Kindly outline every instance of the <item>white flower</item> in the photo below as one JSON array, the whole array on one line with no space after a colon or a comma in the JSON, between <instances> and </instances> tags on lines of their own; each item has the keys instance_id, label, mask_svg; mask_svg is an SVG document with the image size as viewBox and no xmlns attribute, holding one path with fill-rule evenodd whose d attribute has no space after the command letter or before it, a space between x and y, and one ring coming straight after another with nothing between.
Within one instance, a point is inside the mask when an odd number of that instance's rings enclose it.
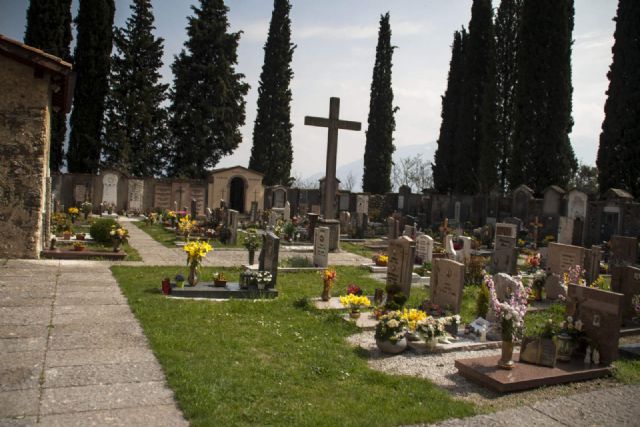
<instances>
[{"instance_id":1,"label":"white flower","mask_svg":"<svg viewBox=\"0 0 640 427\"><path fill-rule=\"evenodd\" d=\"M398 321L395 319L390 319L387 324L389 328L397 328L399 325Z\"/></svg>"},{"instance_id":2,"label":"white flower","mask_svg":"<svg viewBox=\"0 0 640 427\"><path fill-rule=\"evenodd\" d=\"M576 330L580 331L582 330L583 322L581 320L577 320L575 323L575 326Z\"/></svg>"}]
</instances>

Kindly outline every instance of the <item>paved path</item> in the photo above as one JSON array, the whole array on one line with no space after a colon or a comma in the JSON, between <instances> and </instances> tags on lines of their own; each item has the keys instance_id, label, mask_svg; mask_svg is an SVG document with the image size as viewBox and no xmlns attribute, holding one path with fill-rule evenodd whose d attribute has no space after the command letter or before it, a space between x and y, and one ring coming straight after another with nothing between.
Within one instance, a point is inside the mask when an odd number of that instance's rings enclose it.
<instances>
[{"instance_id":1,"label":"paved path","mask_svg":"<svg viewBox=\"0 0 640 427\"><path fill-rule=\"evenodd\" d=\"M173 393L166 385L163 373L127 303L109 269L109 263L96 261L56 261L0 260L0 425L30 425L37 424L67 426L106 425L175 426L188 425L174 402Z\"/></svg>"},{"instance_id":2,"label":"paved path","mask_svg":"<svg viewBox=\"0 0 640 427\"><path fill-rule=\"evenodd\" d=\"M452 419L436 425L442 427L463 426L467 427L494 426L558 426L635 426L640 425L640 405L636 399L640 394L640 385L630 385L611 388L542 401L512 409L463 419Z\"/></svg>"},{"instance_id":3,"label":"paved path","mask_svg":"<svg viewBox=\"0 0 640 427\"><path fill-rule=\"evenodd\" d=\"M154 266L169 265L184 265L186 261L186 254L182 248L168 248L156 241L143 231L133 224L126 218L120 217L119 220L125 224L130 236L129 244L138 250L143 260L139 265L150 265ZM240 248L236 250L219 250L215 250L209 254L202 264L206 266L237 267L248 262L248 255L246 250ZM329 253L329 265L358 265L369 262L371 260L345 251L338 253ZM282 246L279 255L280 261L289 257L298 257L303 256L311 258L313 254L290 251ZM255 255L257 261L258 253Z\"/></svg>"}]
</instances>

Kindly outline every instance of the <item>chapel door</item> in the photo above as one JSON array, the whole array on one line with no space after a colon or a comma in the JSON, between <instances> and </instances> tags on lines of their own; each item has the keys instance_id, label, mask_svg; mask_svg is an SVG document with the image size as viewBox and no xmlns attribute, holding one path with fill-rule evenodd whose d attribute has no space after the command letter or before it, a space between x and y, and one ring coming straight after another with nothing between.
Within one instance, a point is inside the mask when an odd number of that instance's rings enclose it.
<instances>
[{"instance_id":1,"label":"chapel door","mask_svg":"<svg viewBox=\"0 0 640 427\"><path fill-rule=\"evenodd\" d=\"M239 177L236 177L231 180L230 185L230 195L229 199L230 205L230 209L234 209L241 213L244 213L245 191L245 184L243 179Z\"/></svg>"}]
</instances>

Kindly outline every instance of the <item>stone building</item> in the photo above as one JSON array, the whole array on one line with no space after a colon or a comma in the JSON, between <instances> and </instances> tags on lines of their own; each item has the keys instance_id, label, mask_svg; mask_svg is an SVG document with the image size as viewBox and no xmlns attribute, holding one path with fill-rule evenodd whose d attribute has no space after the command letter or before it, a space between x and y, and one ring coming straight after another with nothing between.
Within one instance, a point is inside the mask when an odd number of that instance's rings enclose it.
<instances>
[{"instance_id":1,"label":"stone building","mask_svg":"<svg viewBox=\"0 0 640 427\"><path fill-rule=\"evenodd\" d=\"M71 104L73 84L71 64L44 52L4 36L0 35L0 119L0 237L0 258L37 258L48 237L50 208L50 179L49 166L50 136L50 116L52 111L62 110L69 113Z\"/></svg>"}]
</instances>

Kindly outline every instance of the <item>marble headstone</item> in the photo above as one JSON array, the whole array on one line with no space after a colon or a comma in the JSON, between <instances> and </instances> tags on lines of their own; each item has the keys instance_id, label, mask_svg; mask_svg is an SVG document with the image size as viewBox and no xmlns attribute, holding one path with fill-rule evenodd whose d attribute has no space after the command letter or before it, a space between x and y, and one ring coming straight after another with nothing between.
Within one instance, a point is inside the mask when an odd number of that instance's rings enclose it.
<instances>
[{"instance_id":1,"label":"marble headstone","mask_svg":"<svg viewBox=\"0 0 640 427\"><path fill-rule=\"evenodd\" d=\"M411 284L415 254L415 244L413 240L406 236L389 241L388 252L388 258L386 285L387 292L392 293L400 291L408 298L410 296Z\"/></svg>"},{"instance_id":2,"label":"marble headstone","mask_svg":"<svg viewBox=\"0 0 640 427\"><path fill-rule=\"evenodd\" d=\"M315 228L314 239L314 245L313 260L314 266L319 267L327 267L328 263L330 233L330 229L328 227L324 227L320 226Z\"/></svg>"},{"instance_id":3,"label":"marble headstone","mask_svg":"<svg viewBox=\"0 0 640 427\"><path fill-rule=\"evenodd\" d=\"M269 231L263 235L263 243L259 257L259 271L269 271L272 276L271 287L275 287L276 283L279 258L279 249L280 239L271 231Z\"/></svg>"},{"instance_id":4,"label":"marble headstone","mask_svg":"<svg viewBox=\"0 0 640 427\"><path fill-rule=\"evenodd\" d=\"M416 257L420 259L423 263L428 262L432 262L432 258L433 250L434 243L433 238L427 235L421 235L416 238Z\"/></svg>"},{"instance_id":5,"label":"marble headstone","mask_svg":"<svg viewBox=\"0 0 640 427\"><path fill-rule=\"evenodd\" d=\"M117 193L118 179L118 175L111 173L105 173L102 180L103 186L103 193L102 200L103 204L108 205L117 205Z\"/></svg>"},{"instance_id":6,"label":"marble headstone","mask_svg":"<svg viewBox=\"0 0 640 427\"><path fill-rule=\"evenodd\" d=\"M455 314L459 314L461 305L464 285L464 273L465 269L464 264L448 259L438 258L433 260L432 274L431 286L431 302L440 305L441 307L450 309Z\"/></svg>"}]
</instances>

